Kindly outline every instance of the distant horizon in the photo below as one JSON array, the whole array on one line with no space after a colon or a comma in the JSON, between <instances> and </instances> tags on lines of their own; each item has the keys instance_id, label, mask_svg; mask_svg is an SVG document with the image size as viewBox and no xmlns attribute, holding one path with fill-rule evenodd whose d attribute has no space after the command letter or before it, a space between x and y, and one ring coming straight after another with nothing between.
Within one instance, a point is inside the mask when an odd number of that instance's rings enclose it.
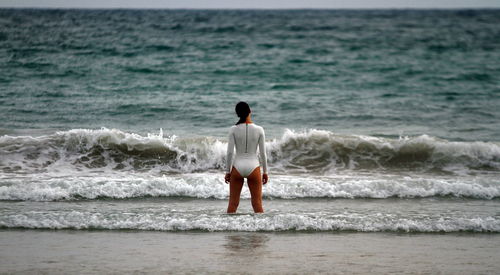
<instances>
[{"instance_id":1,"label":"distant horizon","mask_svg":"<svg viewBox=\"0 0 500 275\"><path fill-rule=\"evenodd\" d=\"M226 10L230 11L232 10L236 11L240 10L255 11L261 11L298 10L296 11L305 10L354 10L500 10L500 7L378 7L380 8L370 7L362 8L364 7L352 8L345 7L333 8L179 8L133 7L36 7L38 6L30 7L2 6L0 6L0 9L20 9L18 10L27 9L52 10L191 10L195 11L214 10Z\"/></svg>"},{"instance_id":2,"label":"distant horizon","mask_svg":"<svg viewBox=\"0 0 500 275\"><path fill-rule=\"evenodd\" d=\"M2 0L0 3L0 8L54 9L133 9L192 10L343 10L347 9L350 10L367 9L371 10L390 9L426 9L500 9L500 1L492 0L479 0L475 1L461 0L422 0L418 1L398 0L352 0L347 2L332 0L311 0L307 1L297 0L255 0L251 2L240 0L214 0L210 1L192 0L177 1L161 0L143 0L140 2L129 0L112 0L104 2L97 0L77 1L79 0Z\"/></svg>"}]
</instances>

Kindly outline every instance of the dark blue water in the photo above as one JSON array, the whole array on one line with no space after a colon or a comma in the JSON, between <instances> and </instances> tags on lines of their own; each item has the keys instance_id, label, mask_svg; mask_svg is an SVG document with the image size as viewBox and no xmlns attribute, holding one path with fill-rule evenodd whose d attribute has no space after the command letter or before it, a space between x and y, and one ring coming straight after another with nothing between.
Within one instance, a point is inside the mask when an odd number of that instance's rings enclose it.
<instances>
[{"instance_id":1,"label":"dark blue water","mask_svg":"<svg viewBox=\"0 0 500 275\"><path fill-rule=\"evenodd\" d=\"M179 230L322 230L447 232L452 231L499 232L500 158L500 10L295 10L291 11L187 10L56 10L0 9L0 228L37 228ZM241 99L250 103L253 121L266 129L271 182L264 189L266 215L252 216L244 205L243 214L234 218L223 214L228 192L223 180L228 127L236 122L233 106ZM246 188L242 197L250 197Z\"/></svg>"}]
</instances>

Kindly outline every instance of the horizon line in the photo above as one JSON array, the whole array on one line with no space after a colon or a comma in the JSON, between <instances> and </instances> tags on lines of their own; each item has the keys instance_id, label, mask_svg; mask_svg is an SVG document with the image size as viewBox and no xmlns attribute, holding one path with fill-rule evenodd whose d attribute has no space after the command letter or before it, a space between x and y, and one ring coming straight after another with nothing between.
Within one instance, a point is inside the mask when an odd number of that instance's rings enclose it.
<instances>
[{"instance_id":1,"label":"horizon line","mask_svg":"<svg viewBox=\"0 0 500 275\"><path fill-rule=\"evenodd\" d=\"M236 8L188 8L190 7L182 8L152 7L53 7L35 6L31 7L5 6L6 7L0 6L0 9L29 9L52 10L123 10L199 10L197 11L206 10L260 10L264 11L289 10L482 10L486 9L493 10L498 10L500 7L483 6L477 7L346 7L328 8L316 7L276 8Z\"/></svg>"}]
</instances>

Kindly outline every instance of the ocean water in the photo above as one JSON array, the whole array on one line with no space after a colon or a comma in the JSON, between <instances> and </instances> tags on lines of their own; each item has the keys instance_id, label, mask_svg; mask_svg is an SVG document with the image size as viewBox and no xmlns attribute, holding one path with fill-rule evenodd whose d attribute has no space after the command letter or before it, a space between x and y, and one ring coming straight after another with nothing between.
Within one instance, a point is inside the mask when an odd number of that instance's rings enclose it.
<instances>
[{"instance_id":1,"label":"ocean water","mask_svg":"<svg viewBox=\"0 0 500 275\"><path fill-rule=\"evenodd\" d=\"M188 10L56 10L0 9L0 229L136 230L153 231L380 232L500 232L500 10L294 10L290 11ZM223 181L228 128L237 121L233 106L242 99L252 106L254 123L265 127L271 180L264 188L264 214L256 215L251 212L248 188L244 188L238 216L225 214L229 188Z\"/></svg>"}]
</instances>

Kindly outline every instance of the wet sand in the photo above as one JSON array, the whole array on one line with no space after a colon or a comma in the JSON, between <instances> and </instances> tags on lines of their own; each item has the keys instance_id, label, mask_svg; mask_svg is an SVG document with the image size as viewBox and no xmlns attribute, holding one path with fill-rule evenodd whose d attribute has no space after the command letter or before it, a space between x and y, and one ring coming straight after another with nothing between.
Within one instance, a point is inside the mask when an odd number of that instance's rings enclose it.
<instances>
[{"instance_id":1,"label":"wet sand","mask_svg":"<svg viewBox=\"0 0 500 275\"><path fill-rule=\"evenodd\" d=\"M496 273L500 268L500 234L407 234L385 233L307 233L193 232L89 231L1 230L0 235L0 273L47 273L53 274L72 273L239 273L293 273L297 274L306 273L440 273L449 274Z\"/></svg>"}]
</instances>

